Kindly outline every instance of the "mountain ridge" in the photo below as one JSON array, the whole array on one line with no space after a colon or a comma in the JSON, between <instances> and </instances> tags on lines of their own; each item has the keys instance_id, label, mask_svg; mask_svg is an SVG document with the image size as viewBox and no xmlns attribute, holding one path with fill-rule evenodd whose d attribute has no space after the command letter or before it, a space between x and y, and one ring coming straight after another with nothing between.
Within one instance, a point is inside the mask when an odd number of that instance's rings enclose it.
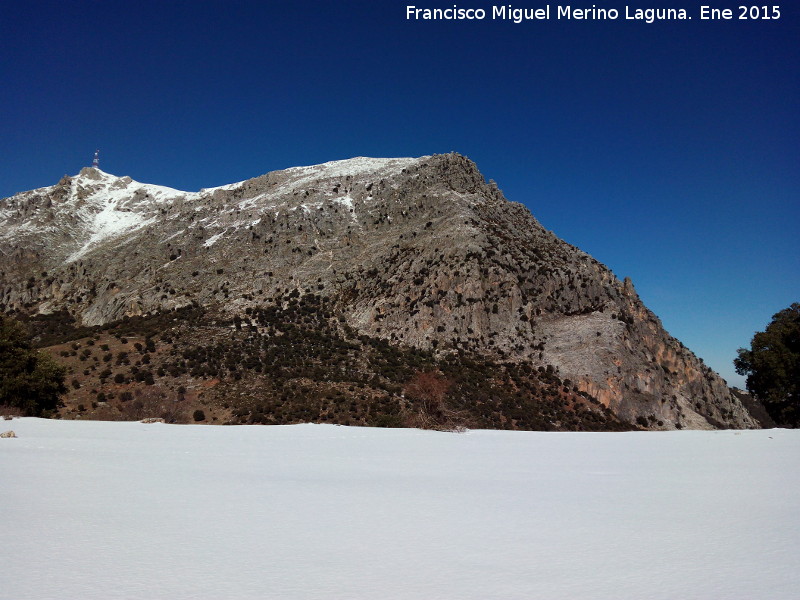
<instances>
[{"instance_id":1,"label":"mountain ridge","mask_svg":"<svg viewBox=\"0 0 800 600\"><path fill-rule=\"evenodd\" d=\"M6 310L44 313L65 310L89 327L189 306L212 307L225 318L244 318L247 310L273 304L290 292L327 297L335 314L356 332L400 346L443 354L464 352L553 370L577 389L594 397L624 421L648 428L757 427L757 422L717 375L665 331L657 317L643 305L629 279L620 282L606 266L544 228L523 205L508 201L493 182L487 183L475 164L459 154L400 159L352 159L272 172L249 180L196 192L183 192L115 177L90 168L53 186L19 194L0 202L0 217L5 223L0 239L4 261L0 302Z\"/></svg>"}]
</instances>

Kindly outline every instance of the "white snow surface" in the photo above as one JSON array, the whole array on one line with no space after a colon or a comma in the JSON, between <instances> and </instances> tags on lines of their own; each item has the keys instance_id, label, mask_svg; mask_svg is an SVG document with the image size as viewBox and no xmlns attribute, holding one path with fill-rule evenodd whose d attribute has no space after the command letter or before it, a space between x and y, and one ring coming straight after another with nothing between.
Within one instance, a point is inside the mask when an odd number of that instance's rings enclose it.
<instances>
[{"instance_id":1,"label":"white snow surface","mask_svg":"<svg viewBox=\"0 0 800 600\"><path fill-rule=\"evenodd\" d=\"M210 247L212 246L224 235L225 231L222 231L210 237L204 242L203 246L206 247Z\"/></svg>"},{"instance_id":2,"label":"white snow surface","mask_svg":"<svg viewBox=\"0 0 800 600\"><path fill-rule=\"evenodd\" d=\"M308 180L352 176L367 173L381 173L387 175L393 175L429 157L425 156L418 158L381 158L359 157L343 160L332 161L316 165L288 168L285 172L294 177L299 176Z\"/></svg>"},{"instance_id":3,"label":"white snow surface","mask_svg":"<svg viewBox=\"0 0 800 600\"><path fill-rule=\"evenodd\" d=\"M332 201L341 205L345 208L349 210L353 210L354 206L353 200L351 196L345 194L345 196L334 198Z\"/></svg>"},{"instance_id":4,"label":"white snow surface","mask_svg":"<svg viewBox=\"0 0 800 600\"><path fill-rule=\"evenodd\" d=\"M796 562L800 545L800 431L581 433L471 431L463 434L314 425L210 427L24 419L0 422L2 429L14 429L17 439L0 439L0 574L0 599L315 599L556 599L797 598L800 581Z\"/></svg>"},{"instance_id":5,"label":"white snow surface","mask_svg":"<svg viewBox=\"0 0 800 600\"><path fill-rule=\"evenodd\" d=\"M143 227L153 222L153 218L146 218L139 209L139 202L132 199L138 194L140 198L147 198L149 204L158 205L169 202L185 194L181 191L166 187L136 182L127 177L119 177L94 169L95 176L87 176L82 172L72 180L69 204L74 207L75 214L87 224L88 239L83 242L82 246L67 258L67 262L75 261L103 242ZM84 203L77 200L77 192L80 187L88 188L90 192Z\"/></svg>"}]
</instances>

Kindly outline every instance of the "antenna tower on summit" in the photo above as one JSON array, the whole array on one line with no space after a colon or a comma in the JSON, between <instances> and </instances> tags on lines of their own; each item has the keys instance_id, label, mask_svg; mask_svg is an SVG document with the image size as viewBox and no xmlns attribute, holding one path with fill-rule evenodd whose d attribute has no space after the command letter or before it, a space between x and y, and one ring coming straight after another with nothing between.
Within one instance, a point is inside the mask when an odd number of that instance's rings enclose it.
<instances>
[{"instance_id":1,"label":"antenna tower on summit","mask_svg":"<svg viewBox=\"0 0 800 600\"><path fill-rule=\"evenodd\" d=\"M96 169L99 169L99 150L95 150L94 157L92 163L92 167Z\"/></svg>"}]
</instances>

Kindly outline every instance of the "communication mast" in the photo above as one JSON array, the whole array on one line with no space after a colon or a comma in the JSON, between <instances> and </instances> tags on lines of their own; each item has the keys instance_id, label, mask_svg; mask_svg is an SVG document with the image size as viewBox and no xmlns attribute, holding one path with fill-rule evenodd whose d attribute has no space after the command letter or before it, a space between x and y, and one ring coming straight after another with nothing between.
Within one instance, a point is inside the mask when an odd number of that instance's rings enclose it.
<instances>
[{"instance_id":1,"label":"communication mast","mask_svg":"<svg viewBox=\"0 0 800 600\"><path fill-rule=\"evenodd\" d=\"M96 169L99 169L99 150L95 150L94 157L92 163L92 167Z\"/></svg>"}]
</instances>

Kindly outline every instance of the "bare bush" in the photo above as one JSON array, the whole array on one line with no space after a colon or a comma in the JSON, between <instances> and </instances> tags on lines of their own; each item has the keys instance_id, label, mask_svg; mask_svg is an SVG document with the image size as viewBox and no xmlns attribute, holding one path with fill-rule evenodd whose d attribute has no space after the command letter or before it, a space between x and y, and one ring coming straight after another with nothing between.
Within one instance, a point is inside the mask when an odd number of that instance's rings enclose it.
<instances>
[{"instance_id":1,"label":"bare bush","mask_svg":"<svg viewBox=\"0 0 800 600\"><path fill-rule=\"evenodd\" d=\"M149 386L135 390L133 400L127 401L119 407L124 420L134 420L139 421L146 418L163 418L166 423L189 423L186 401L178 397L170 398L163 389Z\"/></svg>"},{"instance_id":2,"label":"bare bush","mask_svg":"<svg viewBox=\"0 0 800 600\"><path fill-rule=\"evenodd\" d=\"M449 379L440 373L432 371L418 372L404 387L405 394L412 402L412 411L407 416L408 424L412 427L452 431L462 431L466 429L463 412L452 409L447 403L447 396L452 383Z\"/></svg>"}]
</instances>

